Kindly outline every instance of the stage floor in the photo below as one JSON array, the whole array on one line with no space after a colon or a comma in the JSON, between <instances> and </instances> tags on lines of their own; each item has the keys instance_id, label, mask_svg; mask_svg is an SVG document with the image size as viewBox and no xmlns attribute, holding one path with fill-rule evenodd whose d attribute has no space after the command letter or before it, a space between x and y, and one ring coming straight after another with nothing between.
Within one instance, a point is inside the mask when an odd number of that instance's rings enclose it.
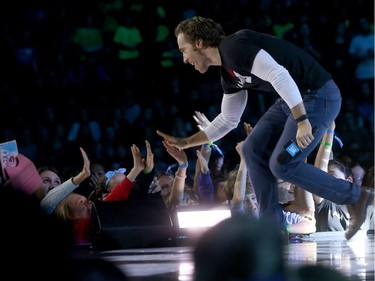
<instances>
[{"instance_id":1,"label":"stage floor","mask_svg":"<svg viewBox=\"0 0 375 281\"><path fill-rule=\"evenodd\" d=\"M323 265L337 270L348 276L356 276L358 280L374 281L374 235L360 230L349 242L344 238L344 232L321 232L302 237L295 240L291 240L289 244L284 246L284 252L285 262L291 267L296 267L308 264L317 265ZM164 248L152 248L121 250L104 251L97 254L113 262L130 277L130 280L138 281L142 280L165 281L186 281L193 280L194 265L192 258L192 247L166 247Z\"/></svg>"}]
</instances>

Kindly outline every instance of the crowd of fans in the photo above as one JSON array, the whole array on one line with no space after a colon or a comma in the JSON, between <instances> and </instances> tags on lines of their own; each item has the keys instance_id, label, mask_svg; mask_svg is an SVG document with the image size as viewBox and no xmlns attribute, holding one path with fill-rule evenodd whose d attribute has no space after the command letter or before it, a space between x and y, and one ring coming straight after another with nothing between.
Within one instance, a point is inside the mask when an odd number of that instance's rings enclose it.
<instances>
[{"instance_id":1,"label":"crowd of fans","mask_svg":"<svg viewBox=\"0 0 375 281\"><path fill-rule=\"evenodd\" d=\"M0 56L3 71L0 77L0 93L3 114L0 123L0 142L16 139L19 150L39 166L52 163L67 174L81 165L80 158L76 158L78 148L82 145L92 161L102 163L109 168L130 167L132 159L130 147L134 143L142 147L145 139L150 141L158 163L171 164L160 139L156 134L157 129L182 137L190 134L197 129L193 119L194 110L204 112L209 119L215 116L222 95L217 69L209 69L209 75L200 76L190 67L184 65L174 37L174 28L180 20L195 15L211 17L219 21L228 34L239 29L248 28L282 37L297 44L311 53L330 71L342 91L343 103L341 112L336 123L336 132L344 144L341 148L334 150L339 154L349 156L367 167L373 166L374 120L374 78L373 1L356 0L346 4L339 1L217 1L190 1L186 3L160 0L136 1L107 0L83 1L78 5L72 1L29 0L21 5L16 1L2 1L1 17L2 29ZM243 117L244 121L253 125L275 97L258 93L250 96L251 109ZM234 131L218 144L225 154L230 152L238 141L244 138L241 128ZM358 69L363 62L365 70Z\"/></svg>"}]
</instances>

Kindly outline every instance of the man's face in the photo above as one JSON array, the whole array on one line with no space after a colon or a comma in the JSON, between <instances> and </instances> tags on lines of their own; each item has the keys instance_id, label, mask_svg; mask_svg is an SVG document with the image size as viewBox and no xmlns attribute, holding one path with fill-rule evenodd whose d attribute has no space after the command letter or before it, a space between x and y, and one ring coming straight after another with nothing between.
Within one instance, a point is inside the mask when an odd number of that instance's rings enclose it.
<instances>
[{"instance_id":1,"label":"man's face","mask_svg":"<svg viewBox=\"0 0 375 281\"><path fill-rule=\"evenodd\" d=\"M185 39L185 35L182 33L180 33L177 38L177 42L179 49L182 53L183 55L183 59L184 63L188 63L195 67L193 68L201 73L205 73L207 70L209 66L207 57L205 54L203 45L201 41L198 41L194 43L194 45Z\"/></svg>"}]
</instances>

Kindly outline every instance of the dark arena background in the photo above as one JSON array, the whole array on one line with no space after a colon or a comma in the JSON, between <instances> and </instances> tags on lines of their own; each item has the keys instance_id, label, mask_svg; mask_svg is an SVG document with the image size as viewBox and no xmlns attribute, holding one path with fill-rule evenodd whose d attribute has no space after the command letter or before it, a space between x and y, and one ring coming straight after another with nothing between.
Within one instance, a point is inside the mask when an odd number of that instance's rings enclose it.
<instances>
[{"instance_id":1,"label":"dark arena background","mask_svg":"<svg viewBox=\"0 0 375 281\"><path fill-rule=\"evenodd\" d=\"M222 94L218 69L213 67L204 75L184 64L174 36L174 28L183 19L196 15L213 18L222 25L226 34L246 28L282 37L300 46L310 53L329 71L340 88L343 97L341 110L336 122L336 138L332 145L333 158L339 159L350 167L358 164L366 170L374 165L374 72L358 73L357 68L362 61L350 47L354 37L374 33L374 0L337 1L305 0L233 0L229 1L215 0L168 1L164 0L64 0L2 0L0 4L0 68L0 101L1 107L0 130L0 143L16 139L19 151L33 161L36 167L47 165L56 167L65 181L82 170L82 158L78 147L83 147L92 163L101 163L108 171L124 167L130 171L133 161L130 146L135 143L145 155L145 140L150 141L157 171L165 171L174 161L166 151L156 129L183 138L199 130L193 116L195 111L203 112L210 120L219 112ZM284 247L284 261L292 267L309 264L326 266L337 270L353 280L374 280L374 233L358 233L358 237L351 242L346 241L342 232L325 234L318 233L299 237ZM194 268L191 245L98 251L94 249L77 249L77 256L102 257L113 262L132 280L193 280ZM260 92L249 96L249 105L240 121L254 125L276 97ZM240 126L216 143L226 156L228 167L237 161L235 147L245 136L244 127ZM189 160L188 180L194 177L196 148L186 150ZM130 36L125 38L117 34L120 29L130 30ZM369 48L367 58L374 58L374 43Z\"/></svg>"}]
</instances>

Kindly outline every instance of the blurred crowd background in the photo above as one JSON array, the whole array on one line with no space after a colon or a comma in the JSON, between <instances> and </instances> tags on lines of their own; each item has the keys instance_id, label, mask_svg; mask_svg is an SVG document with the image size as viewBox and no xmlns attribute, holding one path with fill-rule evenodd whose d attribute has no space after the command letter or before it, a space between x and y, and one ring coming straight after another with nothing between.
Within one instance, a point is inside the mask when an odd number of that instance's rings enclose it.
<instances>
[{"instance_id":1,"label":"blurred crowd background","mask_svg":"<svg viewBox=\"0 0 375 281\"><path fill-rule=\"evenodd\" d=\"M0 78L1 115L0 128L0 142L17 139L19 151L33 160L36 165L54 165L67 175L76 168L81 169L82 163L79 146L86 150L92 162L100 162L108 169L133 166L130 147L133 142L144 149L144 140L150 140L159 170L169 165L172 160L163 147L157 129L181 137L189 135L199 130L193 118L194 111L201 111L211 120L218 112L222 95L218 69L212 68L203 76L188 65L184 65L174 37L174 27L183 19L196 15L210 17L221 23L227 35L245 27L282 37L295 43L308 51L330 71L341 89L343 97L342 110L336 122L336 135L344 142L342 147L336 141L333 149L336 157L346 156L368 168L374 163L374 73L373 69L374 47L373 39L374 29L374 0L339 1L305 0L209 0L203 1L127 0L26 0L22 1L2 0L0 6L1 35L0 52L1 73ZM276 97L261 93L250 94L250 105L241 119L253 125ZM245 138L241 123L238 128L216 144L229 156L237 141ZM196 159L194 148L188 154L192 160ZM364 63L365 71L357 70Z\"/></svg>"}]
</instances>

